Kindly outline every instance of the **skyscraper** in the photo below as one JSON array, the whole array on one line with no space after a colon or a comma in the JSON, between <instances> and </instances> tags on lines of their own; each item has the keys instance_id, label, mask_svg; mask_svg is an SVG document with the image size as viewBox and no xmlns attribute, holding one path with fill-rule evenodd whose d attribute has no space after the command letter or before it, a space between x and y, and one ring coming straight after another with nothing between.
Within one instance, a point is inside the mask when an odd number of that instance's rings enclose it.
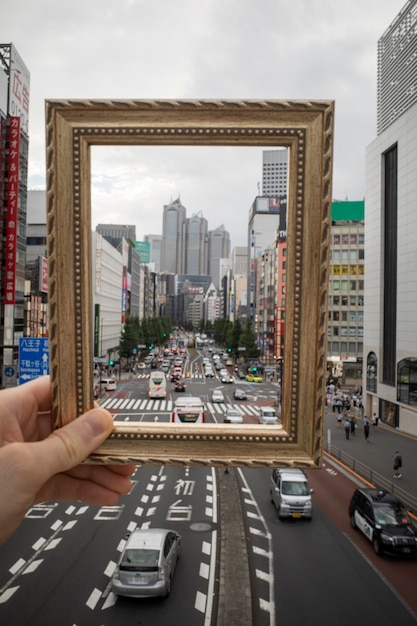
<instances>
[{"instance_id":1,"label":"skyscraper","mask_svg":"<svg viewBox=\"0 0 417 626\"><path fill-rule=\"evenodd\" d=\"M208 224L201 212L186 219L185 254L185 274L199 274L203 275L207 274L208 254Z\"/></svg>"},{"instance_id":2,"label":"skyscraper","mask_svg":"<svg viewBox=\"0 0 417 626\"><path fill-rule=\"evenodd\" d=\"M229 233L225 228L223 224L214 230L208 232L208 273L211 275L214 286L218 289L220 288L220 259L229 257L230 253L230 237Z\"/></svg>"},{"instance_id":3,"label":"skyscraper","mask_svg":"<svg viewBox=\"0 0 417 626\"><path fill-rule=\"evenodd\" d=\"M169 204L164 206L163 215L163 226L161 256L161 271L176 274L184 274L184 244L186 217L186 209L181 203L179 198Z\"/></svg>"},{"instance_id":4,"label":"skyscraper","mask_svg":"<svg viewBox=\"0 0 417 626\"><path fill-rule=\"evenodd\" d=\"M264 150L262 154L262 195L276 198L287 197L287 185L288 163L288 151L285 147L281 149L269 150Z\"/></svg>"}]
</instances>

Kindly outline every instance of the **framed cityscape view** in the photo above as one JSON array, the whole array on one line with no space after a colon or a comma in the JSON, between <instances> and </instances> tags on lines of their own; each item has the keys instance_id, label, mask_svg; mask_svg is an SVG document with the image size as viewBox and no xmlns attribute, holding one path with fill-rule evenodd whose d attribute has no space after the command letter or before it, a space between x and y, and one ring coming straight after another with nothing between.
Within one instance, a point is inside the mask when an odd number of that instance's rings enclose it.
<instances>
[{"instance_id":1,"label":"framed cityscape view","mask_svg":"<svg viewBox=\"0 0 417 626\"><path fill-rule=\"evenodd\" d=\"M49 281L50 364L54 427L62 426L94 406L93 353L93 311L91 233L91 148L103 146L192 146L289 148L287 216L287 259L285 352L281 404L282 426L204 424L116 423L114 432L88 460L92 463L137 463L269 467L274 466L317 467L321 465L325 397L327 326L327 290L331 211L334 105L331 101L223 100L48 100L46 105L47 181L47 214Z\"/></svg>"}]
</instances>

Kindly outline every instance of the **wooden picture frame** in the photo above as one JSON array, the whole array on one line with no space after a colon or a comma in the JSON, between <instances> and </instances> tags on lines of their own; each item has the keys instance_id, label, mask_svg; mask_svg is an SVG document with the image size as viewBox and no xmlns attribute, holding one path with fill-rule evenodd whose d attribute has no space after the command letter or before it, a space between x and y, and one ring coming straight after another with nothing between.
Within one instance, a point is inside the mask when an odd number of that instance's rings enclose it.
<instances>
[{"instance_id":1,"label":"wooden picture frame","mask_svg":"<svg viewBox=\"0 0 417 626\"><path fill-rule=\"evenodd\" d=\"M93 390L93 318L91 248L91 192L90 147L99 145L252 146L289 148L289 165L287 237L286 329L282 405L283 427L221 424L183 425L155 423L115 423L115 431L87 461L95 463L193 464L260 467L282 466L317 467L321 466L326 369L327 329L327 274L330 236L334 105L332 101L202 100L48 100L46 104L48 260L49 264L49 342L54 428L63 426L94 405Z\"/></svg>"}]
</instances>

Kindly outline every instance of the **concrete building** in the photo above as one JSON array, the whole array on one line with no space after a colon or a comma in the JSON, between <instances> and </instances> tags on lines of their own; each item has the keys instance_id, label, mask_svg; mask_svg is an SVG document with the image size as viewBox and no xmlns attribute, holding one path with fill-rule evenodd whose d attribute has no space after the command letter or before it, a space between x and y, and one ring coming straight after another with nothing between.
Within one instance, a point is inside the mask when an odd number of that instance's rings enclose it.
<instances>
[{"instance_id":1,"label":"concrete building","mask_svg":"<svg viewBox=\"0 0 417 626\"><path fill-rule=\"evenodd\" d=\"M92 267L94 318L94 357L117 357L122 327L122 291L125 262L123 254L119 251L101 235L93 231L92 238Z\"/></svg>"},{"instance_id":2,"label":"concrete building","mask_svg":"<svg viewBox=\"0 0 417 626\"><path fill-rule=\"evenodd\" d=\"M332 202L332 216L329 283L328 326L328 347L327 351L328 369L331 374L342 378L344 383L361 385L363 352L364 320L364 290L365 266L364 201Z\"/></svg>"},{"instance_id":3,"label":"concrete building","mask_svg":"<svg viewBox=\"0 0 417 626\"><path fill-rule=\"evenodd\" d=\"M184 245L186 217L186 209L178 199L163 207L163 226L161 256L161 271L176 274L184 274Z\"/></svg>"},{"instance_id":4,"label":"concrete building","mask_svg":"<svg viewBox=\"0 0 417 626\"><path fill-rule=\"evenodd\" d=\"M190 218L186 218L185 233L185 274L208 274L208 223L201 213L195 214Z\"/></svg>"},{"instance_id":5,"label":"concrete building","mask_svg":"<svg viewBox=\"0 0 417 626\"><path fill-rule=\"evenodd\" d=\"M287 198L288 166L288 150L284 148L272 150L264 150L262 153L262 196L281 198L279 197Z\"/></svg>"},{"instance_id":6,"label":"concrete building","mask_svg":"<svg viewBox=\"0 0 417 626\"><path fill-rule=\"evenodd\" d=\"M248 280L248 293L249 315L251 320L255 321L256 297L256 285L259 284L259 277L257 277L257 259L262 256L263 252L267 249L274 247L277 231L280 227L280 223L282 219L286 220L286 201L268 197L257 196L254 201L249 211L248 228L248 268L247 272Z\"/></svg>"},{"instance_id":7,"label":"concrete building","mask_svg":"<svg viewBox=\"0 0 417 626\"><path fill-rule=\"evenodd\" d=\"M219 290L221 283L221 259L230 257L230 237L229 233L225 228L223 224L208 233L208 274L211 275L214 286Z\"/></svg>"},{"instance_id":8,"label":"concrete building","mask_svg":"<svg viewBox=\"0 0 417 626\"><path fill-rule=\"evenodd\" d=\"M150 263L152 266L154 271L159 273L161 270L161 255L162 239L162 235L148 234L150 235L145 235L144 240L145 242L149 243L150 249Z\"/></svg>"},{"instance_id":9,"label":"concrete building","mask_svg":"<svg viewBox=\"0 0 417 626\"><path fill-rule=\"evenodd\" d=\"M4 236L1 248L1 261L3 281L0 296L0 316L2 321L0 333L0 366L1 386L15 386L16 380L19 339L25 335L25 286L27 185L29 138L28 130L29 122L30 72L12 43L0 44L0 199L4 232Z\"/></svg>"},{"instance_id":10,"label":"concrete building","mask_svg":"<svg viewBox=\"0 0 417 626\"><path fill-rule=\"evenodd\" d=\"M417 157L417 91L415 87L417 72L417 0L410 0L378 41L377 107L378 136L366 149L366 213L365 226L366 262L364 324L364 372L363 383L365 410L367 415L377 413L383 422L417 436L417 291L416 287L417 189L416 167Z\"/></svg>"}]
</instances>

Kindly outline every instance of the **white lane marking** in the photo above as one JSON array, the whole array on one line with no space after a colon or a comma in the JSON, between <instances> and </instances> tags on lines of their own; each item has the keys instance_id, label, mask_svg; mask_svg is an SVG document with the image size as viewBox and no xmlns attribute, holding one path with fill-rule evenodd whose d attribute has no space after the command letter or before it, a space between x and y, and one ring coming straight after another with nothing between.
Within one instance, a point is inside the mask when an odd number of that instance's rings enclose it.
<instances>
[{"instance_id":1,"label":"white lane marking","mask_svg":"<svg viewBox=\"0 0 417 626\"><path fill-rule=\"evenodd\" d=\"M116 603L117 599L117 596L112 592L111 591L103 604L102 609L103 610L104 610L112 606Z\"/></svg>"},{"instance_id":2,"label":"white lane marking","mask_svg":"<svg viewBox=\"0 0 417 626\"><path fill-rule=\"evenodd\" d=\"M90 609L94 610L101 596L101 592L99 589L95 588L94 589L87 601L86 604Z\"/></svg>"},{"instance_id":3,"label":"white lane marking","mask_svg":"<svg viewBox=\"0 0 417 626\"><path fill-rule=\"evenodd\" d=\"M62 538L55 538L53 541L48 544L45 548L46 551L50 550L55 549L60 542L61 542Z\"/></svg>"},{"instance_id":4,"label":"white lane marking","mask_svg":"<svg viewBox=\"0 0 417 626\"><path fill-rule=\"evenodd\" d=\"M203 563L200 563L199 576L207 580L209 577L210 570L209 565L210 564L205 563L201 562Z\"/></svg>"},{"instance_id":5,"label":"white lane marking","mask_svg":"<svg viewBox=\"0 0 417 626\"><path fill-rule=\"evenodd\" d=\"M10 566L12 567L8 569L11 574L15 574L18 571L25 565L26 561L22 558L21 558L17 560L14 565Z\"/></svg>"},{"instance_id":6,"label":"white lane marking","mask_svg":"<svg viewBox=\"0 0 417 626\"><path fill-rule=\"evenodd\" d=\"M105 570L104 573L107 577L112 577L112 576L117 565L114 561L111 560L107 565Z\"/></svg>"},{"instance_id":7,"label":"white lane marking","mask_svg":"<svg viewBox=\"0 0 417 626\"><path fill-rule=\"evenodd\" d=\"M4 593L0 594L0 604L6 603L20 587L21 586L17 586L15 587L11 587L7 589Z\"/></svg>"},{"instance_id":8,"label":"white lane marking","mask_svg":"<svg viewBox=\"0 0 417 626\"><path fill-rule=\"evenodd\" d=\"M265 533L256 533L264 536L267 540L269 549L265 550L255 546L253 546L253 551L255 555L264 556L267 560L267 571L265 574L268 584L270 601L265 600L260 598L260 608L269 613L269 620L270 626L274 626L276 618L275 596L274 593L275 584L273 570L273 560L272 539L266 522L258 506L255 498L246 480L242 470L238 468L239 475L244 486L242 490L248 497L251 501L251 505L255 506L257 513L257 517L265 530Z\"/></svg>"},{"instance_id":9,"label":"white lane marking","mask_svg":"<svg viewBox=\"0 0 417 626\"><path fill-rule=\"evenodd\" d=\"M205 613L205 611L207 596L198 590L196 596L195 604L194 606L196 610L200 611L201 613Z\"/></svg>"},{"instance_id":10,"label":"white lane marking","mask_svg":"<svg viewBox=\"0 0 417 626\"><path fill-rule=\"evenodd\" d=\"M33 544L32 548L35 550L36 550L40 549L45 542L46 541L45 538L41 537Z\"/></svg>"},{"instance_id":11,"label":"white lane marking","mask_svg":"<svg viewBox=\"0 0 417 626\"><path fill-rule=\"evenodd\" d=\"M27 567L23 573L23 575L29 574L35 571L40 565L43 561L45 559L39 559L35 561L34 561Z\"/></svg>"}]
</instances>

